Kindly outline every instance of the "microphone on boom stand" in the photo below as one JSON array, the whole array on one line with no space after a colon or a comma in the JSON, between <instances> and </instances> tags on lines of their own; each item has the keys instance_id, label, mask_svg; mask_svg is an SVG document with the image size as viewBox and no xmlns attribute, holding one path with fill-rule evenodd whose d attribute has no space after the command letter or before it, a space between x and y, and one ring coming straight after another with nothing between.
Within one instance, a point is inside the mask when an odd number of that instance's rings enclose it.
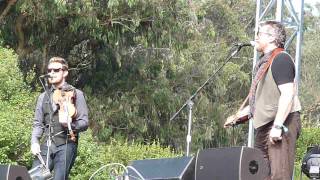
<instances>
[{"instance_id":1,"label":"microphone on boom stand","mask_svg":"<svg viewBox=\"0 0 320 180\"><path fill-rule=\"evenodd\" d=\"M43 87L45 91L46 91L46 90L48 87L48 79L53 77L49 74L43 74L45 75L41 75L40 74L39 79L42 85L45 85ZM46 84L43 84L43 80L44 82Z\"/></svg>"},{"instance_id":2,"label":"microphone on boom stand","mask_svg":"<svg viewBox=\"0 0 320 180\"><path fill-rule=\"evenodd\" d=\"M39 76L39 78L51 78L53 77L49 74L46 74Z\"/></svg>"},{"instance_id":3,"label":"microphone on boom stand","mask_svg":"<svg viewBox=\"0 0 320 180\"><path fill-rule=\"evenodd\" d=\"M180 108L170 119L171 122L176 117L177 117L180 112L186 107L188 107L188 133L186 139L187 148L186 149L186 156L189 156L191 140L192 139L191 134L192 116L192 112L193 104L194 106L193 100L197 95L211 80L217 76L217 75L226 64L240 51L242 47L249 46L255 46L256 43L254 41L250 41L250 43L236 43L232 46L237 48L233 48L233 49L225 59L222 65L218 67L218 69L201 85L187 100Z\"/></svg>"},{"instance_id":4,"label":"microphone on boom stand","mask_svg":"<svg viewBox=\"0 0 320 180\"><path fill-rule=\"evenodd\" d=\"M248 43L234 43L233 45L240 48L247 46L252 46L253 48L256 44L256 42L255 41L251 41Z\"/></svg>"}]
</instances>

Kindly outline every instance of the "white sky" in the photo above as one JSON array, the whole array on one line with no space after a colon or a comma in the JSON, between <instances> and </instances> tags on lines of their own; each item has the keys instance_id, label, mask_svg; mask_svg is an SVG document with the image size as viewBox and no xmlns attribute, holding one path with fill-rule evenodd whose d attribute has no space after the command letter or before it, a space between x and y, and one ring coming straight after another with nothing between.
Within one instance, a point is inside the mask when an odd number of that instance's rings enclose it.
<instances>
[{"instance_id":1,"label":"white sky","mask_svg":"<svg viewBox=\"0 0 320 180\"><path fill-rule=\"evenodd\" d=\"M314 4L318 2L319 4L320 0L304 0L305 3Z\"/></svg>"},{"instance_id":2,"label":"white sky","mask_svg":"<svg viewBox=\"0 0 320 180\"><path fill-rule=\"evenodd\" d=\"M307 4L307 3L311 5L315 5L316 3L320 3L320 0L304 0L304 3ZM313 11L314 15L319 15L319 12L314 12Z\"/></svg>"}]
</instances>

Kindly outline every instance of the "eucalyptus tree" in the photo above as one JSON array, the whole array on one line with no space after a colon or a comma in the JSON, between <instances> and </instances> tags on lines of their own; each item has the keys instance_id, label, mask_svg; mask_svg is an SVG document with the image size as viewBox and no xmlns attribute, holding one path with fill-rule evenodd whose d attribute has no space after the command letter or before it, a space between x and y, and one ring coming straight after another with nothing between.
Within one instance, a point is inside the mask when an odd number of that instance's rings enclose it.
<instances>
[{"instance_id":1,"label":"eucalyptus tree","mask_svg":"<svg viewBox=\"0 0 320 180\"><path fill-rule=\"evenodd\" d=\"M14 49L19 56L20 70L25 73L33 69L37 75L43 74L49 57L58 55L65 57L69 61L71 77L70 81L87 92L90 109L91 123L91 128L100 141L108 141L110 137L144 141L159 139L161 143L179 148L184 146L187 123L185 110L175 120L169 121L170 117L209 76L218 69L229 52L233 42L244 41L253 37L254 15L254 4L245 0L236 1L222 0L187 1L183 0L57 0L30 0L18 1L10 0L1 3L0 29L3 45ZM230 133L221 129L225 117L239 104L246 94L250 80L251 62L250 64L251 50L241 52L236 61L229 62L220 74L196 97L193 130L194 148L227 145L231 142ZM31 85L38 91L36 77ZM235 141L242 144L242 136L236 136ZM236 133L246 133L241 129L236 129Z\"/></svg>"}]
</instances>

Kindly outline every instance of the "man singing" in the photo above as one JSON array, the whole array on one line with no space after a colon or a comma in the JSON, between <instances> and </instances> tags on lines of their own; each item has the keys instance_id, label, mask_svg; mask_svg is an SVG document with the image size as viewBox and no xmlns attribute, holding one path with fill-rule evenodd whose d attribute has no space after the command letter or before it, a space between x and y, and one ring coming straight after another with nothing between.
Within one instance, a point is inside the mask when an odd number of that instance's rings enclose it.
<instances>
[{"instance_id":1,"label":"man singing","mask_svg":"<svg viewBox=\"0 0 320 180\"><path fill-rule=\"evenodd\" d=\"M249 105L243 108L233 116L228 117L224 125L225 127L229 127L234 124L246 114L253 118L253 124L256 131L255 142L255 147L262 151L265 159L270 166L270 174L268 179L277 180L291 180L293 172L296 141L299 135L301 129L300 112L301 108L299 100L297 96L294 80L295 76L295 67L294 62L290 55L283 50L286 39L286 33L283 25L275 21L267 21L261 23L255 40L256 44L256 48L262 55L255 67L253 72L254 78L250 89L249 98Z\"/></svg>"}]
</instances>

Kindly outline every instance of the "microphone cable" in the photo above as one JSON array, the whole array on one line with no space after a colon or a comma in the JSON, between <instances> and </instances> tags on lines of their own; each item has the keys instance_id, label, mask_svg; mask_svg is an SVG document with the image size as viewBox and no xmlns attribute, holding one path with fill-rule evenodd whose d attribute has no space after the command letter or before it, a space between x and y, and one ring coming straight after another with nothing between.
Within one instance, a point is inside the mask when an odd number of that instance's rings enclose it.
<instances>
[{"instance_id":1,"label":"microphone cable","mask_svg":"<svg viewBox=\"0 0 320 180\"><path fill-rule=\"evenodd\" d=\"M92 180L96 174L105 168L112 166L119 165L117 166L121 166L125 171L127 177L128 173L128 170L123 164L119 163L111 163L104 165L98 169L90 176L89 180ZM125 180L127 180L126 178ZM144 180L143 178L142 180Z\"/></svg>"}]
</instances>

